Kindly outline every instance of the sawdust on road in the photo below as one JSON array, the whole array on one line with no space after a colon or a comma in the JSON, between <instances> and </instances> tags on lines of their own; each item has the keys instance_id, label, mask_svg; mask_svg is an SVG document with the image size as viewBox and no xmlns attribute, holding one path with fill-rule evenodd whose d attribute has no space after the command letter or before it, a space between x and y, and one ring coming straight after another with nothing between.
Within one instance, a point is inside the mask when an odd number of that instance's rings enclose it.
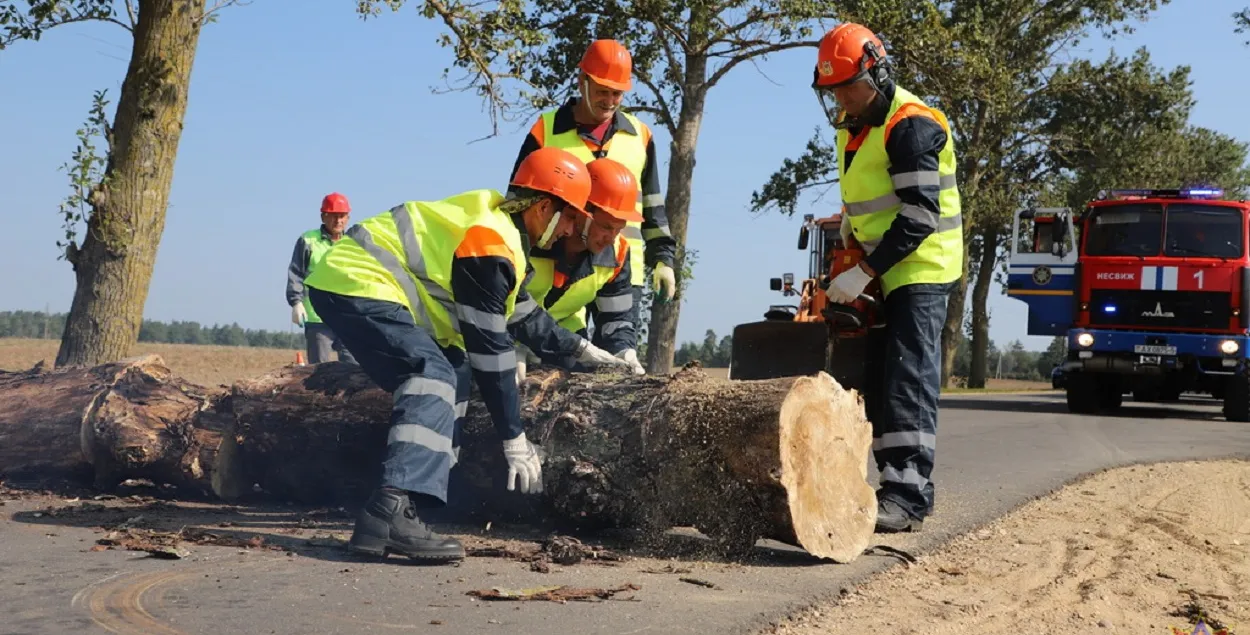
<instances>
[{"instance_id":1,"label":"sawdust on road","mask_svg":"<svg viewBox=\"0 0 1250 635\"><path fill-rule=\"evenodd\" d=\"M818 633L876 633L940 635L1025 632L1052 635L1103 633L1162 634L1191 633L1200 616L1205 616L1212 634L1225 627L1228 634L1250 634L1250 461L1214 461L1135 466L1103 472L1034 501L910 565L900 565L849 591L835 604L808 610L768 631L776 635L814 635Z\"/></svg>"}]
</instances>

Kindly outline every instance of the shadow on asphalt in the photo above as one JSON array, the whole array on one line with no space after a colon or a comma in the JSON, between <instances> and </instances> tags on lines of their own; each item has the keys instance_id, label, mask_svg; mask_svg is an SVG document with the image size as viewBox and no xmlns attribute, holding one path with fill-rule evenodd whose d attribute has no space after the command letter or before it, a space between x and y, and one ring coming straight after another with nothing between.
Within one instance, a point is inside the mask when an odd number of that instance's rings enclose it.
<instances>
[{"instance_id":1,"label":"shadow on asphalt","mask_svg":"<svg viewBox=\"0 0 1250 635\"><path fill-rule=\"evenodd\" d=\"M16 483L7 480L1 500L51 498L55 504L8 515L15 522L40 526L90 529L95 532L96 549L142 550L169 544L187 546L210 545L251 550L267 550L334 562L379 562L378 558L349 553L344 541L331 535L350 535L354 524L355 508L260 503L228 504L217 501L185 500L168 495L112 494L64 481L51 485L39 482ZM797 567L832 564L802 550L762 540L747 552L729 555L718 549L713 541L684 527L654 539L645 544L632 543L610 536L562 532L557 535L576 538L586 546L629 558L650 558L680 562L733 563L762 567ZM469 525L434 521L434 530L455 535L464 542L471 558L522 559L535 553L546 539L558 533L548 528L494 524L487 532L482 524ZM387 562L420 566L425 564L399 556L389 556Z\"/></svg>"},{"instance_id":2,"label":"shadow on asphalt","mask_svg":"<svg viewBox=\"0 0 1250 635\"><path fill-rule=\"evenodd\" d=\"M1219 401L1200 397L1182 397L1175 407L1154 402L1136 402L1126 394L1122 407L1112 411L1101 412L1094 416L1109 418L1148 419L1184 419L1200 421L1224 421ZM1056 394L986 396L973 398L957 396L943 397L940 402L941 409L952 409L999 412L1027 412L1061 414L1075 416L1089 416L1069 413L1064 396ZM1204 410L1184 409L1177 406L1201 406Z\"/></svg>"}]
</instances>

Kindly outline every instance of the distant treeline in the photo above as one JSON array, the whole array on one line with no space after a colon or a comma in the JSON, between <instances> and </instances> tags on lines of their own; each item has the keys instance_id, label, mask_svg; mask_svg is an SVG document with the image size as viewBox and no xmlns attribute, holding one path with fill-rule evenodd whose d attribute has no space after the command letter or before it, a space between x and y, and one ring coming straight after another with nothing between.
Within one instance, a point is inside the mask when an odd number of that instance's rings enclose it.
<instances>
[{"instance_id":1,"label":"distant treeline","mask_svg":"<svg viewBox=\"0 0 1250 635\"><path fill-rule=\"evenodd\" d=\"M304 339L302 329L294 333L244 329L237 324L205 326L193 321L164 322L144 319L139 332L139 342L256 347L287 349L303 349ZM59 339L62 334L67 314L30 311L0 311L0 337L48 339Z\"/></svg>"}]
</instances>

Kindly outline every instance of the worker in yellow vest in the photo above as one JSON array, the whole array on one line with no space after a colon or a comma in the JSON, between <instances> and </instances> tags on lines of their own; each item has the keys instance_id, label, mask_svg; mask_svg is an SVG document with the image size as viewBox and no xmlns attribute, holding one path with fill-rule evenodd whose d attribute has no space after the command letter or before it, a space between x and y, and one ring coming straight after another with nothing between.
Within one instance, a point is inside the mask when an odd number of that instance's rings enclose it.
<instances>
[{"instance_id":1,"label":"worker in yellow vest","mask_svg":"<svg viewBox=\"0 0 1250 635\"><path fill-rule=\"evenodd\" d=\"M507 489L530 493L542 492L541 459L525 435L519 412L514 337L542 355L570 355L587 366L628 366L624 361L559 326L524 290L530 243L545 247L574 231L578 219L587 216L585 205L592 185L586 166L575 156L556 148L546 148L529 156L511 181L515 188L507 198L493 190L473 190L439 201L411 201L352 226L305 281L312 303L323 320L335 330L372 380L395 397L381 483L359 513L348 549L358 553L380 555L395 551L415 559L446 561L464 558L464 548L456 539L434 533L421 518L425 510L446 504L449 472L458 459L460 429L470 393L470 381L475 382L502 442L508 468Z\"/></svg>"},{"instance_id":2,"label":"worker in yellow vest","mask_svg":"<svg viewBox=\"0 0 1250 635\"><path fill-rule=\"evenodd\" d=\"M844 213L843 232L862 245L867 255L861 266L837 275L826 288L832 302L846 303L855 299L873 278L878 279L885 294L885 339L883 389L874 412L868 413L874 428L874 456L881 472L877 527L880 532L915 531L933 510L935 446L942 360L941 335L946 318L948 297L963 274L964 247L960 197L957 187L954 139L946 116L894 82L882 40L861 24L844 23L827 32L819 46L813 86L831 124L837 131L837 156Z\"/></svg>"},{"instance_id":3,"label":"worker in yellow vest","mask_svg":"<svg viewBox=\"0 0 1250 635\"><path fill-rule=\"evenodd\" d=\"M296 242L288 268L286 291L286 299L291 308L291 322L304 329L307 363L314 364L330 361L331 351L337 352L339 361L354 363L352 356L332 330L323 323L308 299L303 282L312 270L319 264L330 247L341 238L350 220L350 204L343 194L336 192L324 196L321 206L321 226L303 233Z\"/></svg>"},{"instance_id":4,"label":"worker in yellow vest","mask_svg":"<svg viewBox=\"0 0 1250 635\"><path fill-rule=\"evenodd\" d=\"M622 234L627 223L641 220L643 216L635 209L638 193L637 180L626 166L609 158L600 158L587 163L593 186L586 206L591 216L583 220L580 230L560 240L550 249L532 247L529 259L536 273L527 284L528 293L562 326L584 336L588 330L588 316L593 316L595 327L592 343L626 361L635 374L646 374L637 356L637 331L632 320L634 298L631 287L630 245ZM518 361L518 380L523 380L531 352L521 346ZM549 363L576 370L582 370L570 359L547 359Z\"/></svg>"},{"instance_id":5,"label":"worker in yellow vest","mask_svg":"<svg viewBox=\"0 0 1250 635\"><path fill-rule=\"evenodd\" d=\"M660 187L660 170L654 139L650 128L635 116L620 110L623 95L632 88L632 56L619 41L604 39L591 42L580 62L577 83L578 96L555 109L543 113L531 128L522 145L514 167L514 172L528 154L540 147L557 147L570 151L587 163L605 156L623 164L635 175L640 191L635 206L643 220L628 222L623 234L631 246L631 289L634 297L631 318L637 331L641 330L640 306L646 281L645 268L652 267L652 284L657 302L666 302L674 297L678 286L674 266L676 244L671 234Z\"/></svg>"}]
</instances>

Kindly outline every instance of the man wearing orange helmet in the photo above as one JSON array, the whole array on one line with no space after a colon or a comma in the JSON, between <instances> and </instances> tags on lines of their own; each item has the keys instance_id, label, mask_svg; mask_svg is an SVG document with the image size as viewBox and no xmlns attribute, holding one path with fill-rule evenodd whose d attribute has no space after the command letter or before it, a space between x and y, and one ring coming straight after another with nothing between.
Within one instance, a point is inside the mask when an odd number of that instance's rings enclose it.
<instances>
[{"instance_id":1,"label":"man wearing orange helmet","mask_svg":"<svg viewBox=\"0 0 1250 635\"><path fill-rule=\"evenodd\" d=\"M312 306L305 291L304 280L321 261L330 247L340 239L347 227L350 216L350 206L347 198L341 193L335 192L324 196L321 206L321 227L304 232L296 242L289 266L286 290L286 299L292 310L291 318L293 323L304 329L307 360L310 365L330 361L331 351L337 352L339 361L354 363L354 359L329 327L324 324Z\"/></svg>"},{"instance_id":2,"label":"man wearing orange helmet","mask_svg":"<svg viewBox=\"0 0 1250 635\"><path fill-rule=\"evenodd\" d=\"M643 219L635 207L638 191L636 179L626 166L609 158L600 158L587 163L593 186L586 206L592 215L582 220L579 230L561 240L550 249L532 248L529 259L536 273L526 286L528 292L562 327L584 336L587 332L587 317L592 315L596 326L592 343L628 362L634 374L646 374L637 356L637 331L632 319L634 296L631 288L630 245L621 234L627 223ZM530 352L522 346L518 360L518 380L523 379ZM547 359L550 363L578 370L578 365L570 359Z\"/></svg>"},{"instance_id":3,"label":"man wearing orange helmet","mask_svg":"<svg viewBox=\"0 0 1250 635\"><path fill-rule=\"evenodd\" d=\"M885 296L885 358L882 396L869 415L874 427L874 453L880 472L877 531L916 531L934 507L933 471L941 370L941 331L945 322L948 296L962 275L963 239L953 137L946 116L894 82L881 40L864 26L846 22L829 31L820 42L813 86L831 124L836 128L841 197L844 205L843 236L861 243L867 255L861 266L837 275L826 288L830 301L844 303L855 299L873 278L878 278Z\"/></svg>"},{"instance_id":4,"label":"man wearing orange helmet","mask_svg":"<svg viewBox=\"0 0 1250 635\"><path fill-rule=\"evenodd\" d=\"M653 136L649 127L636 117L620 110L624 93L632 88L632 56L618 40L601 39L591 43L580 62L577 83L578 96L556 109L543 113L531 129L523 143L516 162L517 167L531 151L543 147L558 147L570 151L587 163L599 158L608 157L625 165L634 175L639 187L639 196L634 206L643 220L628 222L623 233L631 248L630 263L630 282L633 299L630 319L640 331L641 319L639 311L645 280L645 267L653 267L652 284L659 302L668 301L674 296L677 286L674 264L676 245L669 229L660 182L659 165Z\"/></svg>"},{"instance_id":5,"label":"man wearing orange helmet","mask_svg":"<svg viewBox=\"0 0 1250 635\"><path fill-rule=\"evenodd\" d=\"M583 217L592 182L586 167L576 156L552 147L533 153L518 169L507 198L493 190L468 191L440 201L410 201L352 226L305 282L313 305L353 353L363 370L381 387L395 395L381 484L360 511L348 549L365 554L401 553L415 559L445 561L463 558L465 550L456 539L434 533L420 518L424 510L445 505L449 473L458 458L460 429L473 380L502 440L508 468L507 489L536 494L542 491L541 458L525 435L519 412L514 337L542 355L570 355L586 366L626 366L625 362L556 324L525 291L530 243L545 247L574 231L577 219Z\"/></svg>"}]
</instances>

